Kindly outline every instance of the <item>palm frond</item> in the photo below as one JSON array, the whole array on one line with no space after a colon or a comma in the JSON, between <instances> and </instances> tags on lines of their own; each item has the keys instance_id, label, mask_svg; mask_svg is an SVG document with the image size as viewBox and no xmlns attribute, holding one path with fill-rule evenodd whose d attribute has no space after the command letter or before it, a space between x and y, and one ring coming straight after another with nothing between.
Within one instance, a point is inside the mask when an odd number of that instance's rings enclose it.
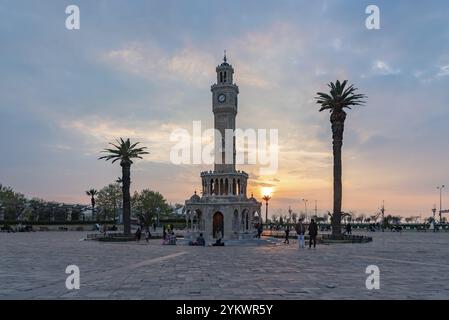
<instances>
[{"instance_id":1,"label":"palm frond","mask_svg":"<svg viewBox=\"0 0 449 320\"><path fill-rule=\"evenodd\" d=\"M107 154L98 158L107 161L112 160L112 163L115 163L117 161L125 161L132 164L132 159L135 158L143 159L142 155L150 153L145 151L146 147L142 147L136 148L140 142L131 143L129 138L125 140L122 138L116 139L116 143L110 143L114 148L107 148L101 151L101 153L105 153Z\"/></svg>"},{"instance_id":2,"label":"palm frond","mask_svg":"<svg viewBox=\"0 0 449 320\"><path fill-rule=\"evenodd\" d=\"M349 81L345 80L341 83L338 79L335 83L331 82L327 85L330 89L329 94L321 92L317 92L315 99L317 104L321 106L320 111L328 110L331 112L339 110L343 110L345 108L351 109L351 106L361 106L365 104L365 100L367 96L363 94L358 94L354 93L359 89L351 85L347 87L348 82Z\"/></svg>"}]
</instances>

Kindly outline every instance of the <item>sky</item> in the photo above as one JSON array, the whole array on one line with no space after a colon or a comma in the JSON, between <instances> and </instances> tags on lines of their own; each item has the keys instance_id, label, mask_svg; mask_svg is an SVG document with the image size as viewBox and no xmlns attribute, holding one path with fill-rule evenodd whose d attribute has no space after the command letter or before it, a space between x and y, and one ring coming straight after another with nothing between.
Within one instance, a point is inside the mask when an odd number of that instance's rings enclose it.
<instances>
[{"instance_id":1,"label":"sky","mask_svg":"<svg viewBox=\"0 0 449 320\"><path fill-rule=\"evenodd\" d=\"M321 112L313 99L317 91L326 91L330 81L347 79L368 96L366 106L349 110L345 128L343 151L343 210L366 214L377 213L384 199L387 214L428 217L434 204L439 205L438 185L449 184L449 4L446 0L416 1L401 0L389 1L336 0L298 1L231 0L225 1L196 0L180 1L40 1L2 0L0 5L0 182L28 196L69 203L90 203L84 191L92 187L97 189L116 180L121 173L119 166L97 160L101 150L118 137L141 141L150 153L132 166L132 191L147 188L161 192L171 203L181 203L202 187L199 171L213 169L208 165L176 165L171 163L169 153L174 143L169 138L172 131L181 128L192 131L192 121L202 121L203 128L211 128L213 124L210 86L216 81L215 68L222 60L224 49L235 70L234 80L240 88L237 122L239 128L279 129L279 168L275 175L260 176L257 166L245 166L241 168L250 174L249 193L260 199L263 187L273 188L270 213L283 214L291 207L296 213L304 209L303 199L308 199L308 209L313 208L316 199L319 213L332 209L332 149L329 113ZM367 30L365 8L372 3L380 8L380 30ZM80 30L65 29L66 7L73 4L80 8ZM443 192L443 205L449 207L449 185Z\"/></svg>"}]
</instances>

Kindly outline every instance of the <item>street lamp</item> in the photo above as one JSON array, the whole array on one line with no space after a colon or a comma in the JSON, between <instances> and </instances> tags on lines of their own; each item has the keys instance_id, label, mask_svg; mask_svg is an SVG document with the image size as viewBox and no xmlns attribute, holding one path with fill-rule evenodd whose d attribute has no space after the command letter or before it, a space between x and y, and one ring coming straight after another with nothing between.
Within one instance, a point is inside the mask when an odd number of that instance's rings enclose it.
<instances>
[{"instance_id":1,"label":"street lamp","mask_svg":"<svg viewBox=\"0 0 449 320\"><path fill-rule=\"evenodd\" d=\"M306 199L302 199L302 200L304 203L305 207L305 211L306 219L308 219L307 208L307 204L308 200Z\"/></svg>"},{"instance_id":2,"label":"street lamp","mask_svg":"<svg viewBox=\"0 0 449 320\"><path fill-rule=\"evenodd\" d=\"M445 185L441 185L443 186L438 186L437 189L438 190L440 191L440 202L439 219L440 223L442 223L442 189L445 188Z\"/></svg>"},{"instance_id":3,"label":"street lamp","mask_svg":"<svg viewBox=\"0 0 449 320\"><path fill-rule=\"evenodd\" d=\"M157 214L157 226L160 227L160 208L158 207L156 208Z\"/></svg>"},{"instance_id":4,"label":"street lamp","mask_svg":"<svg viewBox=\"0 0 449 320\"><path fill-rule=\"evenodd\" d=\"M288 209L289 213L289 223L291 223L292 217L292 210L290 206L289 207L289 211Z\"/></svg>"},{"instance_id":5,"label":"street lamp","mask_svg":"<svg viewBox=\"0 0 449 320\"><path fill-rule=\"evenodd\" d=\"M435 224L435 220L436 206L434 205L433 209L432 207L433 217L433 226L434 226L433 230L435 233L436 229Z\"/></svg>"},{"instance_id":6,"label":"street lamp","mask_svg":"<svg viewBox=\"0 0 449 320\"><path fill-rule=\"evenodd\" d=\"M266 213L265 222L267 225L268 219L268 202L271 198L272 197L268 194L265 194L262 199L266 202Z\"/></svg>"}]
</instances>

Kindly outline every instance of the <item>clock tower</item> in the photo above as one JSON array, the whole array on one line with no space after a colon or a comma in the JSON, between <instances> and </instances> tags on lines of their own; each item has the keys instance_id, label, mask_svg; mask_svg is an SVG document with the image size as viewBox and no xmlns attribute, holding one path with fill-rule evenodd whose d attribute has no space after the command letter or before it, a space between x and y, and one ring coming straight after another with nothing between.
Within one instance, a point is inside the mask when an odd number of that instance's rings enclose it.
<instances>
[{"instance_id":1,"label":"clock tower","mask_svg":"<svg viewBox=\"0 0 449 320\"><path fill-rule=\"evenodd\" d=\"M235 139L232 140L232 163L228 163L231 161L226 161L225 142L225 133L227 128L234 131L236 127L235 123L237 112L237 108L238 102L237 97L239 92L239 88L233 81L234 68L227 61L226 53L225 53L222 64L216 67L217 81L211 88L212 94L212 104L214 116L214 128L220 132L221 136L221 146L217 143L215 146L215 163L214 170L217 172L235 172L235 157L236 153L235 148Z\"/></svg>"},{"instance_id":2,"label":"clock tower","mask_svg":"<svg viewBox=\"0 0 449 320\"><path fill-rule=\"evenodd\" d=\"M235 131L239 89L233 81L234 69L227 61L226 52L222 63L216 67L217 78L216 83L211 86L212 96L212 109L214 116L214 128L221 133L221 142L215 138L215 157L214 170L201 172L201 196L196 192L185 203L186 221L188 233L185 237L195 242L199 233L203 233L206 240L219 239L226 241L246 239L253 240L258 227L262 223L261 210L261 204L252 195L248 198L247 191L248 174L243 171L237 170L235 165L236 153L234 133L226 146L225 139L227 130ZM232 155L226 155L227 148Z\"/></svg>"}]
</instances>

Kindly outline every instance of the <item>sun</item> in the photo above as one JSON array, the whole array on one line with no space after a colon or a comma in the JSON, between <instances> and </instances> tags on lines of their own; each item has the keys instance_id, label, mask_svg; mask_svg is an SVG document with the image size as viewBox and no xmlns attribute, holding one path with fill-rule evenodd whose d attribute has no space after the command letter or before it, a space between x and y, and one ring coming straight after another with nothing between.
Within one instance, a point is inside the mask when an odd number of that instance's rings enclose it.
<instances>
[{"instance_id":1,"label":"sun","mask_svg":"<svg viewBox=\"0 0 449 320\"><path fill-rule=\"evenodd\" d=\"M261 191L262 196L269 195L267 196L271 196L273 192L273 188L269 187L263 187L261 190Z\"/></svg>"}]
</instances>

